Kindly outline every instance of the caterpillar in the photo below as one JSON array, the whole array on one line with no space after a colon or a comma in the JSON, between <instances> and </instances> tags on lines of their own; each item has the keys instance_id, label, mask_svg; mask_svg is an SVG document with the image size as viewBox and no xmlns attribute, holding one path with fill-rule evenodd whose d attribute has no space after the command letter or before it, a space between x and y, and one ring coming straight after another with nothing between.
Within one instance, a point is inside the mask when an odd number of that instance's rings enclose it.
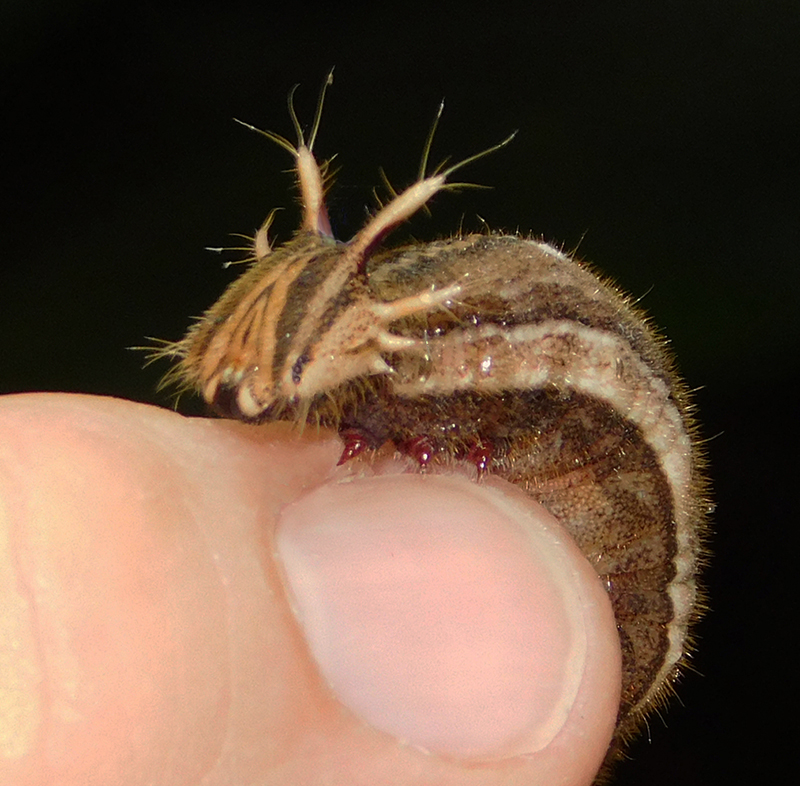
<instances>
[{"instance_id":1,"label":"caterpillar","mask_svg":"<svg viewBox=\"0 0 800 786\"><path fill-rule=\"evenodd\" d=\"M614 609L622 648L623 682L617 727L608 760L633 736L646 714L665 699L684 662L702 598L697 581L707 509L704 469L688 390L678 376L663 340L631 300L584 264L549 243L512 233L459 234L445 239L385 250L380 242L444 188L454 171L508 143L511 138L455 165L425 173L435 124L428 138L418 180L382 207L348 243L334 239L324 200L328 163L318 164L312 153L330 73L321 92L307 143L289 97L297 145L272 132L260 132L294 156L303 210L302 225L287 243L272 249L268 237L271 215L253 239L251 265L181 339L158 352L177 361L169 379L200 393L219 414L252 423L280 420L317 424L338 431L345 443L340 463L389 444L424 466L462 460L520 486L561 521L605 583Z\"/></svg>"}]
</instances>

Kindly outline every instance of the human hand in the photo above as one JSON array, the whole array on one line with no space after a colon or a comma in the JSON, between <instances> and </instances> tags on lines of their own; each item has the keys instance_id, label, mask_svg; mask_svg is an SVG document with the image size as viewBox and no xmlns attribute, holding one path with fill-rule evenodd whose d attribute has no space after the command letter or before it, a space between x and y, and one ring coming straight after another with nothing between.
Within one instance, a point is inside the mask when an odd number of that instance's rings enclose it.
<instances>
[{"instance_id":1,"label":"human hand","mask_svg":"<svg viewBox=\"0 0 800 786\"><path fill-rule=\"evenodd\" d=\"M113 399L43 394L0 400L0 597L2 601L0 784L43 784L232 784L408 786L590 785L613 731L619 692L619 649L610 603L590 566L548 521L537 525L537 506L510 485L487 478L478 485L455 475L404 473L405 465L392 462L335 467L341 446L336 436L299 438L288 429L184 418L167 411Z\"/></svg>"}]
</instances>

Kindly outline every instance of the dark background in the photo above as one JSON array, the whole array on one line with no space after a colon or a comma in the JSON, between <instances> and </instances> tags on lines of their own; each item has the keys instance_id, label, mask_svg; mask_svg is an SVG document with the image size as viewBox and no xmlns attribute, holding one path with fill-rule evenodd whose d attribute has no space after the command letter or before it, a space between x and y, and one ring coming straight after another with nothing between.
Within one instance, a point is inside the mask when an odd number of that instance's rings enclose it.
<instances>
[{"instance_id":1,"label":"dark background","mask_svg":"<svg viewBox=\"0 0 800 786\"><path fill-rule=\"evenodd\" d=\"M699 627L697 655L668 714L654 717L618 775L619 784L743 784L779 782L797 706L794 629L797 506L790 485L797 425L799 259L800 7L797 1L585 2L490 4L318 7L308 3L5 0L0 8L0 70L4 113L2 243L0 275L0 392L59 390L120 396L169 406L169 395L154 391L165 366L142 369L142 354L126 350L150 336L175 339L236 274L203 247L233 244L230 232L252 233L271 207L284 206L274 233L286 240L297 222L287 152L230 121L233 116L292 137L285 96L295 82L300 119L310 123L319 86L329 67L336 66L316 150L342 167L329 203L337 236L347 238L361 225L382 165L397 187L413 181L424 137L441 97L448 99L432 159L465 157L520 129L511 146L470 167L462 177L494 188L442 194L407 230L423 240L479 225L478 214L494 229L529 231L580 252L642 301L668 336L698 403L717 499L708 582L711 612Z\"/></svg>"}]
</instances>

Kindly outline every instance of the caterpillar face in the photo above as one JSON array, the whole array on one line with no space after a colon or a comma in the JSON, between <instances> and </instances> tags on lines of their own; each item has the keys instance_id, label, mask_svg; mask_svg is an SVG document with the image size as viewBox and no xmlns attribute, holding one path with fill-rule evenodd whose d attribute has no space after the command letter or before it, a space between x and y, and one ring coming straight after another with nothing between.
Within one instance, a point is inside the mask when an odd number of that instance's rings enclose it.
<instances>
[{"instance_id":1,"label":"caterpillar face","mask_svg":"<svg viewBox=\"0 0 800 786\"><path fill-rule=\"evenodd\" d=\"M400 318L417 313L425 313L453 299L462 288L458 285L427 291L391 302L378 301L364 283L363 258L354 258L349 245L337 244L325 236L307 232L279 250L262 258L224 294L220 300L191 331L180 347L186 379L201 390L207 401L222 412L249 421L264 421L277 411L309 407L315 398L358 378L393 373L384 355L420 349L424 342L392 333L389 327Z\"/></svg>"},{"instance_id":2,"label":"caterpillar face","mask_svg":"<svg viewBox=\"0 0 800 786\"><path fill-rule=\"evenodd\" d=\"M289 243L272 251L263 228L255 238L252 265L180 341L160 353L179 358L174 376L225 414L253 422L276 420L317 423L339 431L345 440L344 460L367 448L391 444L421 463L467 460L518 485L558 517L606 584L616 616L623 654L623 687L614 749L631 736L647 712L664 700L686 653L698 603L697 574L706 507L705 488L687 393L658 335L625 296L572 257L546 243L516 235L470 235L383 251L379 241L445 187L448 176L468 161L421 179L382 208L350 242L340 243L332 238L323 199L324 166L318 167L311 150L319 119L319 109L308 146L301 135L297 148L280 136L266 134L295 156L304 210L303 226Z\"/></svg>"}]
</instances>

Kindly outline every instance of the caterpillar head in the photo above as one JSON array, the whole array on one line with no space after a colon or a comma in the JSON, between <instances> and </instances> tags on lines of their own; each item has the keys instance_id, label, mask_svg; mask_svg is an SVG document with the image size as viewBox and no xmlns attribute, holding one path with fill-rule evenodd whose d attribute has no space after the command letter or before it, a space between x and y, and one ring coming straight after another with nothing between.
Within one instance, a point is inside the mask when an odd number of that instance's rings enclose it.
<instances>
[{"instance_id":1,"label":"caterpillar head","mask_svg":"<svg viewBox=\"0 0 800 786\"><path fill-rule=\"evenodd\" d=\"M302 225L290 242L272 250L267 235L271 215L254 238L252 265L193 326L183 340L156 353L180 359L171 377L187 389L198 390L219 413L255 423L272 419L288 409L306 411L313 399L355 378L391 372L390 354L418 349L418 341L391 333L391 323L406 316L435 309L460 294L459 283L388 302L371 299L364 271L370 255L384 237L428 202L437 192L449 186L445 181L455 170L507 144L515 136L441 171L425 175L430 147L443 104L426 141L418 180L380 209L347 244L333 238L323 195L328 162L318 165L312 150L318 128L325 90L332 80L332 72L323 85L308 144L295 114L290 93L289 108L298 138L297 146L275 133L258 131L294 155L303 213Z\"/></svg>"}]
</instances>

